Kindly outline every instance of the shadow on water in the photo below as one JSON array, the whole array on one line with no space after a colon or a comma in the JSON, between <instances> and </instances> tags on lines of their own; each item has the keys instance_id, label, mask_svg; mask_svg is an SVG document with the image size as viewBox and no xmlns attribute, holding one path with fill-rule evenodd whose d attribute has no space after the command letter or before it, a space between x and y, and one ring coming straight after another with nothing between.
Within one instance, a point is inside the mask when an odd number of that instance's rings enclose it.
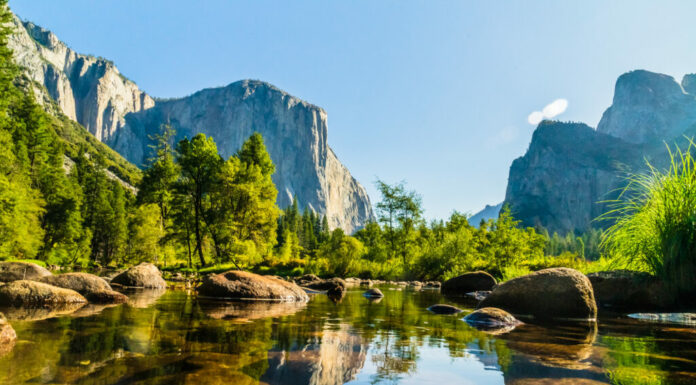
<instances>
[{"instance_id":1,"label":"shadow on water","mask_svg":"<svg viewBox=\"0 0 696 385\"><path fill-rule=\"evenodd\" d=\"M381 286L385 295L380 302L370 302L359 288L352 288L338 303L323 295L314 295L308 304L219 302L197 299L194 293L178 290L129 292L128 304L112 306L87 305L76 309L5 309L19 337L14 349L0 360L0 384L44 383L108 384L315 384L413 383L538 384L583 384L616 383L663 384L696 382L696 328L650 323L619 317L610 317L591 324L522 325L503 335L490 335L469 327L462 319L473 308L469 306L459 315L435 315L426 310L435 303L453 303L433 290L413 291Z\"/></svg>"}]
</instances>

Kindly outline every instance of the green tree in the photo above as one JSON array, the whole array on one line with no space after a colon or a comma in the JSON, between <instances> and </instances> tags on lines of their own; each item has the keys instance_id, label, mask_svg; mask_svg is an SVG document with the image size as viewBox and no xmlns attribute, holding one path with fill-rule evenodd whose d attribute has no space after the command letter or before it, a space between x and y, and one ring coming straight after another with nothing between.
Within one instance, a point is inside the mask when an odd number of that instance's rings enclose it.
<instances>
[{"instance_id":1,"label":"green tree","mask_svg":"<svg viewBox=\"0 0 696 385\"><path fill-rule=\"evenodd\" d=\"M203 134L198 134L191 139L185 139L179 142L177 148L177 162L181 170L181 175L175 186L178 193L186 196L193 212L193 232L196 244L193 253L197 253L202 266L206 265L203 249L204 230L203 226L204 202L215 187L223 161L218 153L217 147L214 141Z\"/></svg>"}]
</instances>

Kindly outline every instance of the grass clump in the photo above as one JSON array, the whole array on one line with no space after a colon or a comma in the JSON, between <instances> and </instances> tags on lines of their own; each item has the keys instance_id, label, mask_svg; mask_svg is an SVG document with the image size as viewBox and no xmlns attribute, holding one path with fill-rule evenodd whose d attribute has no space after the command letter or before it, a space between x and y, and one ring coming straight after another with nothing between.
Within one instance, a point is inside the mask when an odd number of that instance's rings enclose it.
<instances>
[{"instance_id":1,"label":"grass clump","mask_svg":"<svg viewBox=\"0 0 696 385\"><path fill-rule=\"evenodd\" d=\"M619 267L649 272L660 278L674 290L681 294L693 293L696 280L696 161L692 153L696 148L692 139L687 151L682 151L677 146L674 152L669 149L670 162L669 169L662 171L648 163L648 169L646 173L629 176L627 184L616 201L612 202L612 209L599 218L614 221L603 236L601 246L605 252Z\"/></svg>"}]
</instances>

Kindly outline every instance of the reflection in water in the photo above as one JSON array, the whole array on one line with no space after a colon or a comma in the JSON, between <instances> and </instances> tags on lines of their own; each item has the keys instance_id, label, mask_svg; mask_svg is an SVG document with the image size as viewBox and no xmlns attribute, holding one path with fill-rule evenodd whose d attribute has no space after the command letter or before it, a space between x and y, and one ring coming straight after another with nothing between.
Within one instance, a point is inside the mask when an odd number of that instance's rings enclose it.
<instances>
[{"instance_id":1,"label":"reflection in water","mask_svg":"<svg viewBox=\"0 0 696 385\"><path fill-rule=\"evenodd\" d=\"M296 346L287 351L274 349L268 353L269 368L261 377L261 382L270 385L277 384L300 385L304 384L321 385L341 384L354 378L363 366L367 352L367 345L363 343L362 338L348 331L349 327L343 325L337 330L325 330L318 335L308 340L306 344Z\"/></svg>"},{"instance_id":2,"label":"reflection in water","mask_svg":"<svg viewBox=\"0 0 696 385\"><path fill-rule=\"evenodd\" d=\"M351 289L338 304L323 295L314 295L308 304L277 304L264 302L248 304L198 301L194 294L183 291L139 291L130 293L130 304L102 307L88 306L60 311L10 309L7 314L19 337L14 349L0 360L0 384L47 383L94 384L327 384L429 383L444 384L466 382L476 384L555 384L640 383L649 384L696 383L696 334L692 328L643 322L624 318L604 319L598 324L521 325L510 333L494 336L469 327L460 315L435 315L426 310L432 304L447 302L437 291L401 291L384 289L385 297L378 303L370 302L358 287Z\"/></svg>"},{"instance_id":3,"label":"reflection in water","mask_svg":"<svg viewBox=\"0 0 696 385\"><path fill-rule=\"evenodd\" d=\"M222 302L210 300L199 301L200 307L207 316L216 319L222 319L242 321L273 317L277 317L291 315L307 306L305 302L286 302L264 301L252 301Z\"/></svg>"},{"instance_id":4,"label":"reflection in water","mask_svg":"<svg viewBox=\"0 0 696 385\"><path fill-rule=\"evenodd\" d=\"M125 294L128 295L128 299L127 304L132 307L137 308L146 308L150 306L154 305L159 298L166 293L167 289L131 289L125 292Z\"/></svg>"},{"instance_id":5,"label":"reflection in water","mask_svg":"<svg viewBox=\"0 0 696 385\"><path fill-rule=\"evenodd\" d=\"M9 321L35 321L58 317L64 315L68 315L85 306L85 303L64 303L58 304L49 307L0 307L0 313L4 314Z\"/></svg>"}]
</instances>

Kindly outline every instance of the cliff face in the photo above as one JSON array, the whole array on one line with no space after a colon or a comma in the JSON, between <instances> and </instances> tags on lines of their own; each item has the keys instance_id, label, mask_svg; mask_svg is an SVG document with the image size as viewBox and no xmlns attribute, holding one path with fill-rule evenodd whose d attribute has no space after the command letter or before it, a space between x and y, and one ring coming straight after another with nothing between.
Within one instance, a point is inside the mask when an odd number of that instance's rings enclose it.
<instances>
[{"instance_id":1,"label":"cliff face","mask_svg":"<svg viewBox=\"0 0 696 385\"><path fill-rule=\"evenodd\" d=\"M177 132L177 139L201 133L214 137L223 158L234 154L251 134L258 132L263 135L269 152L276 166L274 181L279 190L278 203L281 208L292 204L293 197L297 196L301 205L327 215L331 226L351 231L363 225L372 215L369 198L365 190L339 161L327 143L327 116L325 111L290 95L264 82L246 80L233 83L226 87L203 90L184 98L157 102L153 108L126 116L126 125L106 143L136 164L141 163L147 156L149 142L147 138L160 131L162 123L168 123Z\"/></svg>"},{"instance_id":2,"label":"cliff face","mask_svg":"<svg viewBox=\"0 0 696 385\"><path fill-rule=\"evenodd\" d=\"M39 96L52 98L67 116L81 124L98 139L110 146L134 164L142 166L148 156L149 135L160 132L162 124L169 123L177 132L177 139L203 132L214 138L223 157L227 157L235 153L244 141L256 130L263 135L277 171L273 178L279 191L278 202L280 207L287 207L296 195L300 204L328 217L330 226L340 227L350 233L374 217L367 192L340 162L327 143L327 116L325 111L290 95L266 83L258 81L241 81L222 88L206 89L184 98L168 100L156 100L140 90L136 84L121 75L113 63L107 60L79 54L69 48L49 31L14 17L15 33L10 41L17 62L29 77L45 87L36 91L49 93Z\"/></svg>"},{"instance_id":3,"label":"cliff face","mask_svg":"<svg viewBox=\"0 0 696 385\"><path fill-rule=\"evenodd\" d=\"M683 89L696 88L691 74L684 78L684 88L669 76L642 71L634 71L623 75L617 80L613 104L605 111L596 131L587 125L576 123L542 122L536 129L528 150L524 156L515 160L511 166L505 200L515 216L528 226L542 225L552 231L563 233L570 231L583 231L590 227L604 227L608 223L593 221L608 209L603 201L616 197L617 190L625 186L626 173L646 171L645 159L658 167L665 167L668 155L664 143L677 143L684 148L683 134L693 135L696 119L696 98Z\"/></svg>"}]
</instances>

